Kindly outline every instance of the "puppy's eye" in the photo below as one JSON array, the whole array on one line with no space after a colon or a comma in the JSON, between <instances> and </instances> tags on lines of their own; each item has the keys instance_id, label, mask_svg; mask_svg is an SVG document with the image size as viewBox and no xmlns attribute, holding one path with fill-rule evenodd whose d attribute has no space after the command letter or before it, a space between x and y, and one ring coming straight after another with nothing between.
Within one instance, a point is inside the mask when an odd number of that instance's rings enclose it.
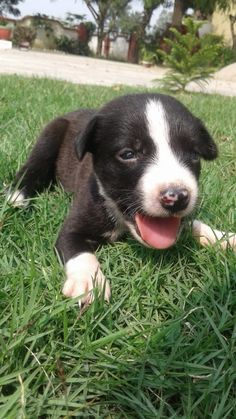
<instances>
[{"instance_id":1,"label":"puppy's eye","mask_svg":"<svg viewBox=\"0 0 236 419\"><path fill-rule=\"evenodd\" d=\"M128 150L123 150L118 154L118 158L123 161L132 161L136 160L136 156L134 151L132 150L126 149Z\"/></svg>"},{"instance_id":2,"label":"puppy's eye","mask_svg":"<svg viewBox=\"0 0 236 419\"><path fill-rule=\"evenodd\" d=\"M198 153L193 151L193 152L190 153L190 160L194 163L195 163L199 162L200 158L199 154Z\"/></svg>"}]
</instances>

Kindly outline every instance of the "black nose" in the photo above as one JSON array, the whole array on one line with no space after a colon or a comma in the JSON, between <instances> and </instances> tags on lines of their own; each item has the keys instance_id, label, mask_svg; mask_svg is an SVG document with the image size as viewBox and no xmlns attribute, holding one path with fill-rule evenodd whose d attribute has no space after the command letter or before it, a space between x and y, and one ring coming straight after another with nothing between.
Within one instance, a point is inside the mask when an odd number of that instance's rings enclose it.
<instances>
[{"instance_id":1,"label":"black nose","mask_svg":"<svg viewBox=\"0 0 236 419\"><path fill-rule=\"evenodd\" d=\"M160 200L162 207L173 213L183 210L188 206L189 200L189 192L184 188L168 188L160 193Z\"/></svg>"}]
</instances>

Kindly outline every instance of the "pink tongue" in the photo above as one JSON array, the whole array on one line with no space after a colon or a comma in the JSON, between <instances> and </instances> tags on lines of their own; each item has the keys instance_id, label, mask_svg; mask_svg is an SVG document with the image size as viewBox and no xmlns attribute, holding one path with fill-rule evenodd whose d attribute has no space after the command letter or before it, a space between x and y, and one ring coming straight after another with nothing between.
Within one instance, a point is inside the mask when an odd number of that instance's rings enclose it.
<instances>
[{"instance_id":1,"label":"pink tongue","mask_svg":"<svg viewBox=\"0 0 236 419\"><path fill-rule=\"evenodd\" d=\"M143 240L150 246L159 249L163 249L167 248L171 246L175 243L179 229L181 220L175 217L169 217L165 218L145 216L137 213L135 216L135 220L138 227L139 232Z\"/></svg>"}]
</instances>

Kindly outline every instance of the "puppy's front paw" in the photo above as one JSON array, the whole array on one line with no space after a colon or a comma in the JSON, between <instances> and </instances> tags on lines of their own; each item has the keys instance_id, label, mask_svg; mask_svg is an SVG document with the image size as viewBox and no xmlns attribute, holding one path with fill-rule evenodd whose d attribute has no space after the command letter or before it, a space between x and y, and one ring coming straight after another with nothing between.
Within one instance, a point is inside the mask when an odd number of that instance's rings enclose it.
<instances>
[{"instance_id":1,"label":"puppy's front paw","mask_svg":"<svg viewBox=\"0 0 236 419\"><path fill-rule=\"evenodd\" d=\"M24 192L20 190L15 190L17 191L10 192L10 190L7 196L7 200L10 205L14 207L19 208L27 207L28 203Z\"/></svg>"},{"instance_id":2,"label":"puppy's front paw","mask_svg":"<svg viewBox=\"0 0 236 419\"><path fill-rule=\"evenodd\" d=\"M97 288L99 295L103 294L105 299L109 302L111 293L110 288L109 282L105 278L100 268L99 262L94 254L90 253L83 253L68 261L65 266L66 270L66 280L62 290L63 294L67 297L75 298L81 296L80 304L90 304L94 299L94 288Z\"/></svg>"},{"instance_id":3,"label":"puppy's front paw","mask_svg":"<svg viewBox=\"0 0 236 419\"><path fill-rule=\"evenodd\" d=\"M198 241L202 246L206 246L213 245L217 243L221 246L221 248L225 250L229 247L236 253L236 234L231 232L225 233L227 232L217 230L212 228L209 226L198 220L194 220L192 224L192 229L193 235Z\"/></svg>"}]
</instances>

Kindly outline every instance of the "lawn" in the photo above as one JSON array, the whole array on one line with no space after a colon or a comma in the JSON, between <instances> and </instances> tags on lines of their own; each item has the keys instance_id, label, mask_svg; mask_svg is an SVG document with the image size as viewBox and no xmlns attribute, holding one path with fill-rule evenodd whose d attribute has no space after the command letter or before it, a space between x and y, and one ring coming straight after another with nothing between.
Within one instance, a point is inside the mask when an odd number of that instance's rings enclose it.
<instances>
[{"instance_id":1,"label":"lawn","mask_svg":"<svg viewBox=\"0 0 236 419\"><path fill-rule=\"evenodd\" d=\"M4 190L23 161L42 126L54 116L79 107L95 107L120 94L131 92L131 88L110 88L72 85L64 82L4 76L0 77L0 123L1 131L0 154L0 177L1 189L0 226L1 230L0 255L1 288L0 293L0 418L66 418L71 417L110 418L214 418L236 418L236 257L231 250L223 251L218 248L200 248L187 231L177 245L165 252L145 249L131 238L102 248L98 251L103 271L110 280L112 287L112 303L95 302L81 315L75 302L64 298L61 293L64 273L53 248L61 222L67 212L71 196L65 196L59 187L51 193L46 192L35 199L30 209L15 210L7 205ZM188 94L177 97L198 116L203 119L219 146L220 156L216 162L203 164L198 216L201 220L221 229L236 231L236 124L236 98Z\"/></svg>"}]
</instances>

